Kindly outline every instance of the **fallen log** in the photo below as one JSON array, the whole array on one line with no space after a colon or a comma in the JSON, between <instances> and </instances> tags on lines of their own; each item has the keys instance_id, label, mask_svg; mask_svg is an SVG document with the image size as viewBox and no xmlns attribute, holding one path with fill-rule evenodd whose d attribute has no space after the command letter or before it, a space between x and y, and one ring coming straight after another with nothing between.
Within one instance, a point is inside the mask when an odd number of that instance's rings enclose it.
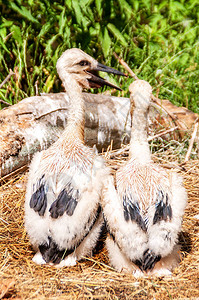
<instances>
[{"instance_id":1,"label":"fallen log","mask_svg":"<svg viewBox=\"0 0 199 300\"><path fill-rule=\"evenodd\" d=\"M69 100L66 93L59 93L57 94L49 94L27 98L15 105L0 111L0 175L4 176L29 163L34 153L47 148L58 139L65 127L67 121ZM116 147L120 145L123 132L130 130L130 123L128 117L126 125L126 118L128 114L129 104L129 99L121 99L114 97L99 95L85 94L86 113L85 142L92 147L95 143L99 150L109 145L111 140L114 139Z\"/></svg>"},{"instance_id":2,"label":"fallen log","mask_svg":"<svg viewBox=\"0 0 199 300\"><path fill-rule=\"evenodd\" d=\"M57 94L48 94L27 98L16 104L0 111L0 177L2 178L12 172L21 168L29 163L34 153L47 148L58 139L66 125L68 112L69 101L66 93L59 93ZM85 143L91 146L96 145L99 151L107 147L113 140L113 148L119 148L122 143L128 143L130 136L130 127L129 98L116 97L99 94L96 95L92 94L84 93L86 107L85 118L86 116L85 131ZM156 102L151 106L149 117L150 133L155 134L161 129L167 129L172 127L176 127L176 122L178 119L178 124L179 132L174 131L166 135L165 138L169 138L173 137L178 138L185 131L191 129L198 116L184 108L180 108L183 122L183 126L181 126L179 114L179 109L169 102L173 108L172 115L177 115L175 121L164 108Z\"/></svg>"}]
</instances>

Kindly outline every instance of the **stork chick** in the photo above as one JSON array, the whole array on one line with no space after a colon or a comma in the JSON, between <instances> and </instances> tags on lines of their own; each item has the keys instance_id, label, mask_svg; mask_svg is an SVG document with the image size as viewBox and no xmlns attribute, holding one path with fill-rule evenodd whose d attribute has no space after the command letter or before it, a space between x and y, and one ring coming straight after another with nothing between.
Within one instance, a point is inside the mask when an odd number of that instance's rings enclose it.
<instances>
[{"instance_id":1,"label":"stork chick","mask_svg":"<svg viewBox=\"0 0 199 300\"><path fill-rule=\"evenodd\" d=\"M152 89L148 82L141 80L137 80L128 87L131 94L132 127L129 158L116 173L115 184L112 177L108 177L108 182L103 193L102 205L104 216L108 226L109 234L106 241L106 245L108 250L111 264L119 271L131 272L136 276L150 275L154 274L159 276L170 275L173 268L177 266L180 258L178 252L178 234L181 228L182 219L187 200L187 194L185 189L182 184L182 179L175 171L167 171L152 161L149 147L147 139L147 115L152 94Z\"/></svg>"},{"instance_id":2,"label":"stork chick","mask_svg":"<svg viewBox=\"0 0 199 300\"><path fill-rule=\"evenodd\" d=\"M96 243L103 223L103 219L99 204L104 178L108 175L108 170L104 163L104 160L91 149L84 144L84 102L82 92L82 88L97 88L106 85L119 89L98 75L98 71L102 71L119 75L124 75L123 73L99 63L94 59L79 49L73 48L64 52L57 62L57 71L62 81L69 98L70 104L68 115L67 125L62 135L50 148L35 155L30 166L25 203L25 226L31 242L34 248L37 252L33 258L33 261L38 264L43 264L48 263L63 266L75 265L77 260L86 255L90 254Z\"/></svg>"}]
</instances>

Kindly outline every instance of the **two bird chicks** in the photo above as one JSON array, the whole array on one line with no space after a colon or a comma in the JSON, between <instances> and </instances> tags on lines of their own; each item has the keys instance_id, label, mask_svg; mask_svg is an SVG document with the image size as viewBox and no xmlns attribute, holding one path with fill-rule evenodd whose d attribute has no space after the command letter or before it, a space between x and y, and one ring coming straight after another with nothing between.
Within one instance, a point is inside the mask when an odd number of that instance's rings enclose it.
<instances>
[{"instance_id":1,"label":"two bird chicks","mask_svg":"<svg viewBox=\"0 0 199 300\"><path fill-rule=\"evenodd\" d=\"M99 71L121 75L125 74L112 68L103 65L79 49L74 48L64 52L57 62L57 70L68 95L70 104L67 125L62 135L49 149L36 153L30 166L25 203L25 226L31 242L36 252L33 261L38 264L52 264L58 267L75 265L78 260L87 255L91 255L99 237L105 220L108 232L106 243L111 264L117 271L130 272L136 276L142 276L146 274L169 275L179 260L178 234L181 228L182 219L187 199L187 195L182 183L182 178L174 172L168 171L153 163L147 140L147 114L152 94L151 86L143 80L136 80L129 88L131 95L132 126L129 158L118 170L113 177L103 158L84 144L84 101L82 93L82 89L97 88L107 85L116 88L117 87L98 75Z\"/></svg>"}]
</instances>

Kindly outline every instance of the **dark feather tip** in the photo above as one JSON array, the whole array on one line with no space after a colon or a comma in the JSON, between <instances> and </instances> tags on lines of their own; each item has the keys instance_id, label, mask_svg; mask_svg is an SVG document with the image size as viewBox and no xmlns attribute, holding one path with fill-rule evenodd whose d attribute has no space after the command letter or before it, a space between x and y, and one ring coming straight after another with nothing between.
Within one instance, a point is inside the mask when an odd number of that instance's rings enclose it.
<instances>
[{"instance_id":1,"label":"dark feather tip","mask_svg":"<svg viewBox=\"0 0 199 300\"><path fill-rule=\"evenodd\" d=\"M30 205L30 208L34 209L35 212L38 212L39 215L42 216L44 215L46 210L47 204L47 197L45 189L45 185L46 184L42 183L41 178L39 181L37 190L32 194L29 205ZM42 178L43 180L43 177Z\"/></svg>"},{"instance_id":2,"label":"dark feather tip","mask_svg":"<svg viewBox=\"0 0 199 300\"><path fill-rule=\"evenodd\" d=\"M138 202L136 202L132 203L130 199L125 196L124 195L123 202L123 206L124 220L128 222L131 218L131 221L136 222L139 227L144 231L145 231L146 233L147 229L146 225L141 215L139 206Z\"/></svg>"},{"instance_id":3,"label":"dark feather tip","mask_svg":"<svg viewBox=\"0 0 199 300\"><path fill-rule=\"evenodd\" d=\"M163 194L163 193L161 190L161 200L160 200L158 195L157 200L156 209L153 220L153 224L155 224L163 220L166 221L171 220L172 216L172 209L169 203L168 202L168 194L165 195L166 200L166 204L163 200L164 199ZM159 194L160 196L160 193Z\"/></svg>"},{"instance_id":4,"label":"dark feather tip","mask_svg":"<svg viewBox=\"0 0 199 300\"><path fill-rule=\"evenodd\" d=\"M72 190L71 188L69 193L66 189L65 189L61 191L58 197L52 204L49 210L50 214L52 218L57 218L61 216L66 212L69 216L72 216L78 203L76 199L74 199L71 195ZM77 194L78 196L78 193Z\"/></svg>"},{"instance_id":5,"label":"dark feather tip","mask_svg":"<svg viewBox=\"0 0 199 300\"><path fill-rule=\"evenodd\" d=\"M161 256L159 255L155 255L151 250L147 249L144 253L143 258L143 262L142 267L144 271L151 270L153 269L155 265L161 258Z\"/></svg>"},{"instance_id":6,"label":"dark feather tip","mask_svg":"<svg viewBox=\"0 0 199 300\"><path fill-rule=\"evenodd\" d=\"M40 245L39 248L40 251L44 260L46 261L46 263L52 262L54 264L59 264L61 260L65 258L67 255L71 254L74 250L75 249L68 250L62 249L64 250L60 250L57 244L53 241L51 237L48 237L48 244L47 242L43 244Z\"/></svg>"}]
</instances>

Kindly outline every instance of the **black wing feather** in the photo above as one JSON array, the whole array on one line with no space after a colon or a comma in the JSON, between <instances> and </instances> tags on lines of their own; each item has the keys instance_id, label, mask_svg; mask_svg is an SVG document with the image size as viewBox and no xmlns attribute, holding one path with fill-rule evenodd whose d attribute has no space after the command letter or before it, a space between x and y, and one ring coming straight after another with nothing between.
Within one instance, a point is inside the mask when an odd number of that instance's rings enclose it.
<instances>
[{"instance_id":1,"label":"black wing feather","mask_svg":"<svg viewBox=\"0 0 199 300\"><path fill-rule=\"evenodd\" d=\"M147 249L144 253L143 257L142 268L144 271L151 270L153 269L157 261L158 262L161 258L161 256L159 255L155 255L151 250Z\"/></svg>"},{"instance_id":2,"label":"black wing feather","mask_svg":"<svg viewBox=\"0 0 199 300\"><path fill-rule=\"evenodd\" d=\"M35 212L39 212L37 213L41 216L43 216L46 210L47 204L46 188L45 183L43 179L44 179L44 174L40 179L37 184L37 188L35 192L32 195L30 201L30 208L34 209Z\"/></svg>"},{"instance_id":3,"label":"black wing feather","mask_svg":"<svg viewBox=\"0 0 199 300\"><path fill-rule=\"evenodd\" d=\"M140 208L138 202L136 201L134 201L134 203L128 198L126 194L125 195L123 198L123 207L124 219L128 222L131 218L131 221L133 221L137 223L140 228L144 231L147 231L147 228L145 223L142 217L140 212Z\"/></svg>"},{"instance_id":4,"label":"black wing feather","mask_svg":"<svg viewBox=\"0 0 199 300\"><path fill-rule=\"evenodd\" d=\"M48 237L48 244L46 241L46 243L39 246L39 249L41 253L43 258L46 262L47 263L51 262L55 264L59 264L61 260L65 258L65 257L70 254L75 250L73 249L65 250L67 249L60 250L57 244L53 241L51 237Z\"/></svg>"},{"instance_id":5,"label":"black wing feather","mask_svg":"<svg viewBox=\"0 0 199 300\"><path fill-rule=\"evenodd\" d=\"M52 218L57 218L61 216L66 212L69 216L72 216L76 207L78 202L77 201L71 194L72 189L69 190L69 192L65 189L63 189L60 193L58 197L52 204L49 210L50 214ZM78 196L78 193L77 194Z\"/></svg>"},{"instance_id":6,"label":"black wing feather","mask_svg":"<svg viewBox=\"0 0 199 300\"><path fill-rule=\"evenodd\" d=\"M153 220L153 224L155 224L161 221L162 220L166 221L171 220L172 216L172 209L169 203L168 202L168 194L166 193L165 197L163 191L159 191L158 194L156 202L156 209ZM164 201L164 197L165 199L166 197L166 201Z\"/></svg>"},{"instance_id":7,"label":"black wing feather","mask_svg":"<svg viewBox=\"0 0 199 300\"><path fill-rule=\"evenodd\" d=\"M130 218L130 214L129 214L126 201L126 197L124 197L123 200L123 208L124 212L123 210L124 216L124 218L126 222L128 222Z\"/></svg>"},{"instance_id":8,"label":"black wing feather","mask_svg":"<svg viewBox=\"0 0 199 300\"><path fill-rule=\"evenodd\" d=\"M66 213L70 216L72 216L77 205L77 203L76 199L72 198L71 197L70 201L68 201L66 208Z\"/></svg>"}]
</instances>

